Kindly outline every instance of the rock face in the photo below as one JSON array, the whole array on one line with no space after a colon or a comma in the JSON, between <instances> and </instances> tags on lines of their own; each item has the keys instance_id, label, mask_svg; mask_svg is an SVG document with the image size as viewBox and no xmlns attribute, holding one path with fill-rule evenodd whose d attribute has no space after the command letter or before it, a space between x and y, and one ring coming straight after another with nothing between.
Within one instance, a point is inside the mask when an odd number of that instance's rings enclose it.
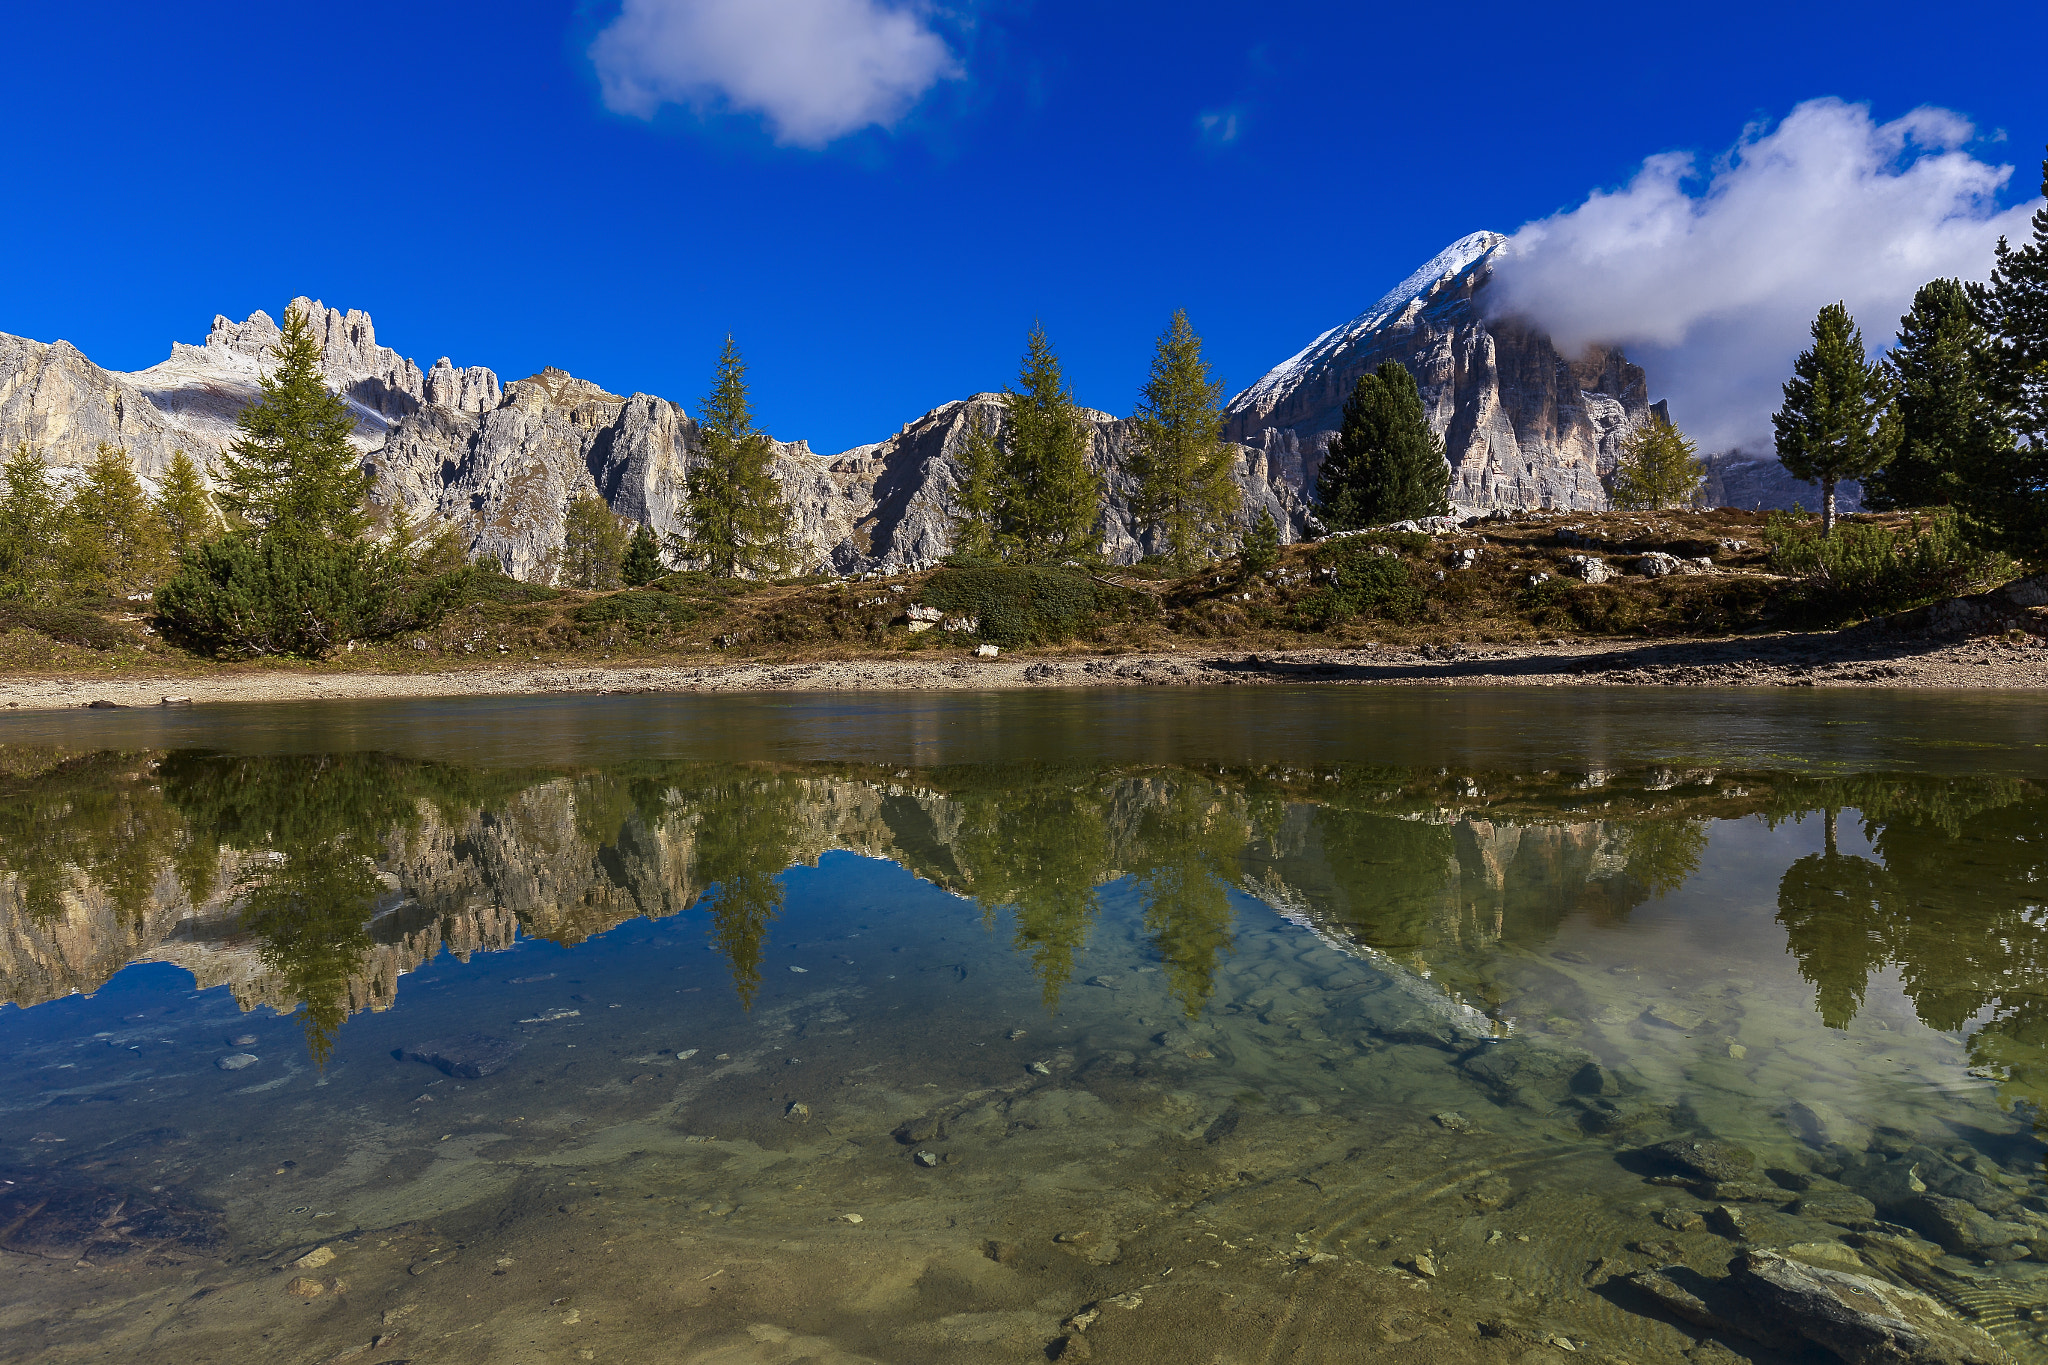
<instances>
[{"instance_id":1,"label":"rock face","mask_svg":"<svg viewBox=\"0 0 2048 1365\"><path fill-rule=\"evenodd\" d=\"M1506 239L1483 231L1452 244L1355 320L1333 329L1231 401L1226 417L1245 500L1239 530L1270 510L1288 543L1314 531L1308 493L1356 377L1390 357L1414 373L1453 467L1452 500L1461 511L1540 507L1598 509L1622 439L1651 415L1643 371L1608 347L1568 360L1539 331L1485 314L1490 264ZM578 495L598 494L621 516L667 535L687 517L686 475L697 444L696 426L676 403L650 394L618 395L552 368L507 385L486 367L457 367L445 356L426 369L377 341L371 317L303 298L330 385L349 401L358 424L354 441L377 476L374 501L461 527L473 552L530 581L552 581L559 558L565 510ZM240 323L217 315L202 345L174 344L168 360L134 374L102 370L66 342L43 343L0 334L0 449L26 441L67 481L103 443L127 449L146 482L154 484L178 448L206 466L233 437L235 415L258 396L258 379L280 332L273 318L259 311ZM801 567L846 573L932 563L951 548L948 510L966 438L1005 419L998 395L982 394L935 408L884 440L826 456L801 441L776 444L775 470L793 507ZM1157 548L1132 514L1134 429L1128 421L1092 411L1091 459L1108 491L1098 530L1104 555L1128 563ZM1734 454L1713 460L1708 493L1717 504L1788 505L1803 494L1778 463Z\"/></svg>"},{"instance_id":2,"label":"rock face","mask_svg":"<svg viewBox=\"0 0 2048 1365\"><path fill-rule=\"evenodd\" d=\"M1595 347L1576 360L1560 356L1547 337L1516 321L1487 318L1484 295L1493 258L1507 240L1501 234L1479 231L1452 244L1353 321L1332 329L1230 401L1227 437L1264 452L1294 487L1309 487L1340 424L1343 404L1359 377L1391 358L1414 374L1432 424L1443 436L1453 475L1451 501L1461 512L1527 508L1604 509L1609 503L1600 477L1612 469L1624 438L1651 416L1644 372L1613 348Z\"/></svg>"}]
</instances>

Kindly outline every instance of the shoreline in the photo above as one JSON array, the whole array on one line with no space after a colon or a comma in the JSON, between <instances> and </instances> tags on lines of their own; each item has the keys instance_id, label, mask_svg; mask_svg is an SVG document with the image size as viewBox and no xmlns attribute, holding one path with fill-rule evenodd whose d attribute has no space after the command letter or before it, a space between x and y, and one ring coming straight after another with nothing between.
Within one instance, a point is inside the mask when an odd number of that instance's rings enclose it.
<instances>
[{"instance_id":1,"label":"shoreline","mask_svg":"<svg viewBox=\"0 0 2048 1365\"><path fill-rule=\"evenodd\" d=\"M2048 689L2048 641L1983 638L1946 642L1869 628L1831 633L1789 633L1764 637L1517 645L1367 646L1281 651L1159 651L1111 655L1024 654L997 658L879 658L775 662L504 665L426 673L334 672L99 677L0 677L0 709L22 712L73 709L104 701L120 708L158 707L166 697L189 698L191 704L493 696L764 691L907 691L1152 686L1256 686L1312 684L1348 686L1455 687L1537 686L1798 687L2007 690Z\"/></svg>"}]
</instances>

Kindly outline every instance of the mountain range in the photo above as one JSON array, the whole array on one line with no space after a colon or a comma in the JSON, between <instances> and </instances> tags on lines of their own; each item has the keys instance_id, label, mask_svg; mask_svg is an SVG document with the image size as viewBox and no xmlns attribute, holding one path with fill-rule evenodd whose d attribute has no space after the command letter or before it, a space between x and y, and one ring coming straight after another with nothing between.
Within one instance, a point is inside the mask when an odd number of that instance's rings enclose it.
<instances>
[{"instance_id":1,"label":"mountain range","mask_svg":"<svg viewBox=\"0 0 2048 1365\"><path fill-rule=\"evenodd\" d=\"M1487 316L1485 289L1508 239L1486 231L1453 242L1353 320L1329 330L1231 400L1224 415L1244 495L1241 527L1269 509L1289 542L1313 533L1312 483L1356 377L1389 358L1413 372L1453 470L1452 503L1462 513L1539 508L1594 510L1608 505L1602 481L1629 433L1653 415L1646 373L1611 346L1568 358L1525 321ZM349 402L358 423L354 440L376 476L374 501L462 527L473 553L528 581L554 578L567 505L581 493L596 493L621 516L665 534L683 528L686 474L698 428L678 402L648 394L619 395L553 367L508 384L484 366L457 367L445 356L426 369L378 342L370 316L298 298L321 345L328 383ZM0 333L0 446L27 442L61 478L74 477L103 442L128 450L145 482L155 483L178 448L205 465L233 437L235 413L257 397L259 373L279 327L261 311L240 322L216 315L202 345L174 343L169 359L139 372L106 371L65 341L45 343ZM935 562L950 549L948 509L967 435L1004 419L1000 394L982 393L934 408L883 440L824 456L801 440L776 443L775 469L792 507L805 567L840 573L910 568ZM1092 459L1108 490L1098 531L1106 558L1130 563L1156 547L1132 514L1134 425L1091 409ZM1776 463L1734 453L1711 458L1707 496L1730 505L1786 506L1811 494Z\"/></svg>"}]
</instances>

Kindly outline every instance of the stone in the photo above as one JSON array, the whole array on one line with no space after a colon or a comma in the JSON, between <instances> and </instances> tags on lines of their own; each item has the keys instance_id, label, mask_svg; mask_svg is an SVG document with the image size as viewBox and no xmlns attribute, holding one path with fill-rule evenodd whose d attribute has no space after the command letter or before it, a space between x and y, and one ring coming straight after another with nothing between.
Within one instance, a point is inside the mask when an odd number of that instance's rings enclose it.
<instances>
[{"instance_id":1,"label":"stone","mask_svg":"<svg viewBox=\"0 0 2048 1365\"><path fill-rule=\"evenodd\" d=\"M1697 1295L1677 1283L1662 1270L1642 1270L1619 1278L1622 1283L1627 1284L1669 1314L1696 1326L1717 1331L1727 1330L1728 1325Z\"/></svg>"},{"instance_id":2,"label":"stone","mask_svg":"<svg viewBox=\"0 0 2048 1365\"><path fill-rule=\"evenodd\" d=\"M999 656L1000 648L996 645L984 643L977 646L976 651L976 657L993 659Z\"/></svg>"},{"instance_id":3,"label":"stone","mask_svg":"<svg viewBox=\"0 0 2048 1365\"><path fill-rule=\"evenodd\" d=\"M1736 1259L1731 1278L1735 1286L1775 1325L1825 1349L1849 1365L2012 1365L2011 1357L1981 1329L1958 1321L1927 1296L1859 1274L1800 1262L1768 1251L1751 1251Z\"/></svg>"},{"instance_id":4,"label":"stone","mask_svg":"<svg viewBox=\"0 0 2048 1365\"><path fill-rule=\"evenodd\" d=\"M1825 1191L1803 1195L1791 1210L1799 1216L1846 1226L1860 1226L1874 1221L1877 1216L1876 1206L1868 1199L1847 1191Z\"/></svg>"},{"instance_id":5,"label":"stone","mask_svg":"<svg viewBox=\"0 0 2048 1365\"><path fill-rule=\"evenodd\" d=\"M1659 1212L1656 1216L1657 1221L1663 1226L1674 1231L1689 1232L1700 1230L1705 1224L1705 1219L1698 1211L1690 1209L1667 1209Z\"/></svg>"},{"instance_id":6,"label":"stone","mask_svg":"<svg viewBox=\"0 0 2048 1365\"><path fill-rule=\"evenodd\" d=\"M793 1101L787 1107L782 1116L783 1120L807 1125L811 1118L811 1111L807 1105L800 1101Z\"/></svg>"},{"instance_id":7,"label":"stone","mask_svg":"<svg viewBox=\"0 0 2048 1365\"><path fill-rule=\"evenodd\" d=\"M917 1166L928 1169L933 1168L940 1164L939 1159L935 1154L927 1150L920 1150L914 1154L913 1159Z\"/></svg>"},{"instance_id":8,"label":"stone","mask_svg":"<svg viewBox=\"0 0 2048 1365\"><path fill-rule=\"evenodd\" d=\"M1962 1200L1930 1192L1918 1195L1904 1204L1900 1211L1903 1221L1947 1250L1961 1254L1981 1256L2039 1234L2025 1225L1998 1221Z\"/></svg>"},{"instance_id":9,"label":"stone","mask_svg":"<svg viewBox=\"0 0 2048 1365\"><path fill-rule=\"evenodd\" d=\"M217 1058L215 1065L223 1071L234 1072L256 1064L260 1060L256 1056L246 1053L234 1053Z\"/></svg>"},{"instance_id":10,"label":"stone","mask_svg":"<svg viewBox=\"0 0 2048 1365\"><path fill-rule=\"evenodd\" d=\"M469 1033L424 1041L405 1050L406 1059L429 1065L449 1076L464 1079L480 1079L497 1073L509 1065L525 1044L480 1033Z\"/></svg>"},{"instance_id":11,"label":"stone","mask_svg":"<svg viewBox=\"0 0 2048 1365\"><path fill-rule=\"evenodd\" d=\"M305 1270L317 1270L334 1261L337 1257L330 1246L323 1245L310 1251L288 1263L290 1268Z\"/></svg>"},{"instance_id":12,"label":"stone","mask_svg":"<svg viewBox=\"0 0 2048 1365\"><path fill-rule=\"evenodd\" d=\"M1666 1169L1674 1170L1697 1179L1716 1182L1741 1180L1755 1168L1755 1154L1736 1144L1713 1138L1668 1140L1642 1150L1638 1155Z\"/></svg>"},{"instance_id":13,"label":"stone","mask_svg":"<svg viewBox=\"0 0 2048 1365\"><path fill-rule=\"evenodd\" d=\"M1673 556L1660 552L1651 552L1637 559L1636 572L1638 576L1654 579L1677 574L1688 571L1688 566Z\"/></svg>"},{"instance_id":14,"label":"stone","mask_svg":"<svg viewBox=\"0 0 2048 1365\"><path fill-rule=\"evenodd\" d=\"M1707 1222L1712 1231L1722 1236L1735 1240L1742 1240L1748 1236L1747 1219L1741 1210L1722 1204L1714 1207L1707 1215Z\"/></svg>"},{"instance_id":15,"label":"stone","mask_svg":"<svg viewBox=\"0 0 2048 1365\"><path fill-rule=\"evenodd\" d=\"M1863 1270L1863 1262L1853 1249L1838 1242L1795 1242L1784 1248L1784 1254L1794 1259L1816 1264L1858 1271Z\"/></svg>"},{"instance_id":16,"label":"stone","mask_svg":"<svg viewBox=\"0 0 2048 1365\"><path fill-rule=\"evenodd\" d=\"M228 1039L229 1045L236 1048L247 1048L256 1045L259 1040L256 1034L242 1034Z\"/></svg>"},{"instance_id":17,"label":"stone","mask_svg":"<svg viewBox=\"0 0 2048 1365\"><path fill-rule=\"evenodd\" d=\"M286 1284L287 1292L297 1297L309 1300L318 1297L325 1292L325 1285L317 1279L300 1276L293 1279Z\"/></svg>"},{"instance_id":18,"label":"stone","mask_svg":"<svg viewBox=\"0 0 2048 1365\"><path fill-rule=\"evenodd\" d=\"M945 1127L943 1119L934 1115L926 1115L903 1124L895 1130L894 1135L899 1142L908 1145L917 1145L941 1139L945 1136Z\"/></svg>"},{"instance_id":19,"label":"stone","mask_svg":"<svg viewBox=\"0 0 2048 1365\"><path fill-rule=\"evenodd\" d=\"M1462 1114L1447 1111L1434 1115L1434 1121L1445 1130L1455 1133L1464 1133L1472 1131L1472 1124Z\"/></svg>"},{"instance_id":20,"label":"stone","mask_svg":"<svg viewBox=\"0 0 2048 1365\"><path fill-rule=\"evenodd\" d=\"M1397 1261L1397 1265L1423 1278L1436 1278L1440 1272L1431 1252L1421 1252Z\"/></svg>"},{"instance_id":21,"label":"stone","mask_svg":"<svg viewBox=\"0 0 2048 1365\"><path fill-rule=\"evenodd\" d=\"M1565 557L1566 570L1573 576L1589 584L1599 584L1608 581L1613 575L1605 560L1598 557L1584 554L1572 554Z\"/></svg>"},{"instance_id":22,"label":"stone","mask_svg":"<svg viewBox=\"0 0 2048 1365\"><path fill-rule=\"evenodd\" d=\"M840 1220L849 1224L858 1225L864 1223L864 1218L860 1213L851 1213L840 1214Z\"/></svg>"}]
</instances>

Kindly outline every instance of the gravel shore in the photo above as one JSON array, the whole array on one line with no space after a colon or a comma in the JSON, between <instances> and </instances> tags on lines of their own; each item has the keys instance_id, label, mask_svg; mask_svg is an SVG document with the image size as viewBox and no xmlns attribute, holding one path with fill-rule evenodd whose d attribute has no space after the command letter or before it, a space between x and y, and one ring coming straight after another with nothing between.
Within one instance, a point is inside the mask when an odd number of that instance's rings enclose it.
<instances>
[{"instance_id":1,"label":"gravel shore","mask_svg":"<svg viewBox=\"0 0 2048 1365\"><path fill-rule=\"evenodd\" d=\"M0 680L0 707L47 711L102 702L125 707L156 706L168 695L196 703L577 693L955 690L1066 687L1263 685L1849 687L2027 690L2048 687L2048 641L1986 638L1956 642L1867 629L1713 640L1489 646L1368 647L1255 653L1239 651L1139 653L1104 657L1023 654L992 659L949 657L796 662L501 666L416 674L319 672L222 673L215 677L21 678Z\"/></svg>"}]
</instances>

